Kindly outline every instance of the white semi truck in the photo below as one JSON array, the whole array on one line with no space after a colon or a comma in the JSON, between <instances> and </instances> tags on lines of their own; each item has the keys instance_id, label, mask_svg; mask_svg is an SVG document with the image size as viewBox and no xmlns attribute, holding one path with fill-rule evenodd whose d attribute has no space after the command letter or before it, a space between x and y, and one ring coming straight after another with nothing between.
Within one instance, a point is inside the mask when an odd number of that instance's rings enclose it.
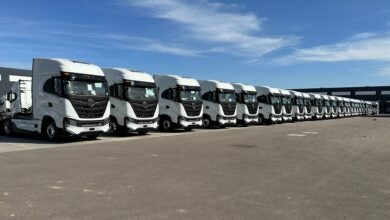
<instances>
[{"instance_id":1,"label":"white semi truck","mask_svg":"<svg viewBox=\"0 0 390 220\"><path fill-rule=\"evenodd\" d=\"M6 135L11 135L16 131L23 131L34 132L42 134L49 140L56 140L61 134L75 136L85 136L92 139L97 137L100 134L108 131L110 110L108 93L106 79L101 69L97 66L92 64L65 59L33 59L31 99L32 106L30 110L25 112L12 110L13 103L21 100L17 92L12 91L6 95L11 104L11 113L9 117L3 120L3 130Z\"/></svg>"},{"instance_id":2,"label":"white semi truck","mask_svg":"<svg viewBox=\"0 0 390 220\"><path fill-rule=\"evenodd\" d=\"M276 123L281 123L282 121L282 106L281 93L279 89L274 88L266 86L256 86L257 95L257 99L259 102L259 123L261 124L265 123L269 124Z\"/></svg>"},{"instance_id":3,"label":"white semi truck","mask_svg":"<svg viewBox=\"0 0 390 220\"><path fill-rule=\"evenodd\" d=\"M209 128L215 125L221 127L229 126L233 126L237 124L237 105L234 87L231 83L226 83L214 80L198 80L201 88L201 94L203 101L203 107L204 111L203 116L203 127Z\"/></svg>"},{"instance_id":4,"label":"white semi truck","mask_svg":"<svg viewBox=\"0 0 390 220\"><path fill-rule=\"evenodd\" d=\"M233 83L233 86L235 90L237 103L237 120L241 125L246 126L250 124L258 124L259 120L259 104L258 104L256 88L253 86L240 83Z\"/></svg>"},{"instance_id":5,"label":"white semi truck","mask_svg":"<svg viewBox=\"0 0 390 220\"><path fill-rule=\"evenodd\" d=\"M159 114L157 90L155 82L152 75L145 73L122 68L102 68L107 80L109 88L111 108L110 123L110 134L114 134L123 131L136 132L139 134L143 135L150 131L158 128L158 118Z\"/></svg>"},{"instance_id":6,"label":"white semi truck","mask_svg":"<svg viewBox=\"0 0 390 220\"><path fill-rule=\"evenodd\" d=\"M331 108L331 118L337 118L338 116L338 102L336 97L334 96L329 96L330 100Z\"/></svg>"},{"instance_id":7,"label":"white semi truck","mask_svg":"<svg viewBox=\"0 0 390 220\"><path fill-rule=\"evenodd\" d=\"M332 109L330 97L327 95L321 95L323 102L323 118L326 119L330 119L331 117L331 113Z\"/></svg>"},{"instance_id":8,"label":"white semi truck","mask_svg":"<svg viewBox=\"0 0 390 220\"><path fill-rule=\"evenodd\" d=\"M346 108L345 105L344 98L340 97L336 97L337 101L337 113L339 118L344 117L345 117L345 112Z\"/></svg>"},{"instance_id":9,"label":"white semi truck","mask_svg":"<svg viewBox=\"0 0 390 220\"><path fill-rule=\"evenodd\" d=\"M289 91L292 97L292 116L294 121L301 121L305 119L305 106L303 94L301 92L293 91Z\"/></svg>"},{"instance_id":10,"label":"white semi truck","mask_svg":"<svg viewBox=\"0 0 390 220\"><path fill-rule=\"evenodd\" d=\"M196 79L183 77L175 75L156 75L154 78L158 89L159 97L159 128L163 131L167 131L181 127L190 132L193 128L202 126L203 106L203 102L200 95L200 85Z\"/></svg>"},{"instance_id":11,"label":"white semi truck","mask_svg":"<svg viewBox=\"0 0 390 220\"><path fill-rule=\"evenodd\" d=\"M322 95L312 93L308 94L310 95L312 107L311 111L312 117L312 119L322 119L323 117L323 100L321 96Z\"/></svg>"},{"instance_id":12,"label":"white semi truck","mask_svg":"<svg viewBox=\"0 0 390 220\"><path fill-rule=\"evenodd\" d=\"M282 120L288 122L289 122L293 121L292 110L292 98L291 94L288 90L280 89L279 89L281 94L282 100Z\"/></svg>"},{"instance_id":13,"label":"white semi truck","mask_svg":"<svg viewBox=\"0 0 390 220\"><path fill-rule=\"evenodd\" d=\"M345 109L345 117L351 117L351 99L347 98L343 98Z\"/></svg>"},{"instance_id":14,"label":"white semi truck","mask_svg":"<svg viewBox=\"0 0 390 220\"><path fill-rule=\"evenodd\" d=\"M305 120L311 120L312 118L312 104L310 95L307 93L302 93L303 97L304 105L304 114Z\"/></svg>"}]
</instances>

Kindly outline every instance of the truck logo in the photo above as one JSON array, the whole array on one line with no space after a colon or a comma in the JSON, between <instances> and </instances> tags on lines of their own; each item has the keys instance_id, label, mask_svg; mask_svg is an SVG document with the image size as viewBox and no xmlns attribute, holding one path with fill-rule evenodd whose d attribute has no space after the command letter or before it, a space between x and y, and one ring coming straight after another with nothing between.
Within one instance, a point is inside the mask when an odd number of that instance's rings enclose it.
<instances>
[{"instance_id":1,"label":"truck logo","mask_svg":"<svg viewBox=\"0 0 390 220\"><path fill-rule=\"evenodd\" d=\"M143 105L144 109L147 109L148 105L147 107L147 102L145 101L143 101Z\"/></svg>"},{"instance_id":2,"label":"truck logo","mask_svg":"<svg viewBox=\"0 0 390 220\"><path fill-rule=\"evenodd\" d=\"M91 98L89 98L88 101L88 105L91 109L92 108L95 106L95 101Z\"/></svg>"}]
</instances>

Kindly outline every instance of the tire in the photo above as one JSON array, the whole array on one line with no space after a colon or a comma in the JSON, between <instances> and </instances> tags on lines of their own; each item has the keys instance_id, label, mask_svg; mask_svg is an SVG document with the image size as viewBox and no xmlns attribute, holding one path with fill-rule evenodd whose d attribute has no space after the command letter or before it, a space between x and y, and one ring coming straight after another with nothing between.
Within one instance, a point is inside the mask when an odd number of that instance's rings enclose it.
<instances>
[{"instance_id":1,"label":"tire","mask_svg":"<svg viewBox=\"0 0 390 220\"><path fill-rule=\"evenodd\" d=\"M138 134L141 135L145 135L149 132L147 131L138 131Z\"/></svg>"},{"instance_id":2,"label":"tire","mask_svg":"<svg viewBox=\"0 0 390 220\"><path fill-rule=\"evenodd\" d=\"M259 125L263 125L264 123L264 118L261 114L258 118L258 123Z\"/></svg>"},{"instance_id":3,"label":"tire","mask_svg":"<svg viewBox=\"0 0 390 220\"><path fill-rule=\"evenodd\" d=\"M172 127L172 122L169 118L165 117L166 118L162 118L160 121L160 123L159 127L161 131L171 131L173 126Z\"/></svg>"},{"instance_id":4,"label":"tire","mask_svg":"<svg viewBox=\"0 0 390 220\"><path fill-rule=\"evenodd\" d=\"M14 131L13 126L11 120L8 119L4 121L2 125L2 130L4 133L4 135L9 137L13 135Z\"/></svg>"},{"instance_id":5,"label":"tire","mask_svg":"<svg viewBox=\"0 0 390 220\"><path fill-rule=\"evenodd\" d=\"M193 127L188 127L184 128L185 131L189 132L193 130Z\"/></svg>"},{"instance_id":6,"label":"tire","mask_svg":"<svg viewBox=\"0 0 390 220\"><path fill-rule=\"evenodd\" d=\"M42 134L44 135L47 140L52 141L57 141L59 138L59 130L56 126L55 122L51 120L50 120L46 122L45 122L42 130Z\"/></svg>"},{"instance_id":7,"label":"tire","mask_svg":"<svg viewBox=\"0 0 390 220\"><path fill-rule=\"evenodd\" d=\"M116 119L114 118L110 118L110 120L109 127L110 127L108 132L106 132L110 135L113 135L118 134L119 130L119 126Z\"/></svg>"},{"instance_id":8,"label":"tire","mask_svg":"<svg viewBox=\"0 0 390 220\"><path fill-rule=\"evenodd\" d=\"M212 123L210 117L206 116L204 117L203 118L202 123L202 127L205 128L210 128L212 127Z\"/></svg>"}]
</instances>

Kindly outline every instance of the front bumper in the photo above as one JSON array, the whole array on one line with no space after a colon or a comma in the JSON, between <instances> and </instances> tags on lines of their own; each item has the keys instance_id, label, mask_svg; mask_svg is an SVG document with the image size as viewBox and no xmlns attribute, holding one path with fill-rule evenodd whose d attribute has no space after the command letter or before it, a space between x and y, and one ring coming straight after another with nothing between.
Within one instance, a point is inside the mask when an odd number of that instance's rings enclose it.
<instances>
[{"instance_id":1,"label":"front bumper","mask_svg":"<svg viewBox=\"0 0 390 220\"><path fill-rule=\"evenodd\" d=\"M222 116L218 115L217 118L217 122L221 125L236 125L237 123L237 118L235 117L230 117Z\"/></svg>"},{"instance_id":2,"label":"front bumper","mask_svg":"<svg viewBox=\"0 0 390 220\"><path fill-rule=\"evenodd\" d=\"M109 121L108 119L104 120L94 121L79 121L71 119L65 119L64 124L64 131L68 134L77 136L79 135L98 134L108 132L109 128Z\"/></svg>"},{"instance_id":3,"label":"front bumper","mask_svg":"<svg viewBox=\"0 0 390 220\"><path fill-rule=\"evenodd\" d=\"M304 117L306 120L312 119L312 115L310 113L306 113Z\"/></svg>"},{"instance_id":4,"label":"front bumper","mask_svg":"<svg viewBox=\"0 0 390 220\"><path fill-rule=\"evenodd\" d=\"M125 118L125 120L126 128L130 130L131 131L138 131L153 130L158 128L158 118L156 119L142 120L138 120L127 118Z\"/></svg>"},{"instance_id":5,"label":"front bumper","mask_svg":"<svg viewBox=\"0 0 390 220\"><path fill-rule=\"evenodd\" d=\"M305 116L302 114L297 114L296 116L296 120L300 121L305 119Z\"/></svg>"},{"instance_id":6,"label":"front bumper","mask_svg":"<svg viewBox=\"0 0 390 220\"><path fill-rule=\"evenodd\" d=\"M181 127L185 128L190 127L201 127L202 125L202 117L194 118L186 118L179 116L178 121L180 123L178 123Z\"/></svg>"},{"instance_id":7,"label":"front bumper","mask_svg":"<svg viewBox=\"0 0 390 220\"><path fill-rule=\"evenodd\" d=\"M282 116L283 115L276 115L270 114L270 116L269 116L272 123L281 122L283 121Z\"/></svg>"},{"instance_id":8,"label":"front bumper","mask_svg":"<svg viewBox=\"0 0 390 220\"><path fill-rule=\"evenodd\" d=\"M292 115L290 114L284 114L282 118L283 121L292 121L293 119L292 120Z\"/></svg>"},{"instance_id":9,"label":"front bumper","mask_svg":"<svg viewBox=\"0 0 390 220\"><path fill-rule=\"evenodd\" d=\"M328 119L331 118L331 114L327 113L325 113L324 116L324 118Z\"/></svg>"},{"instance_id":10,"label":"front bumper","mask_svg":"<svg viewBox=\"0 0 390 220\"><path fill-rule=\"evenodd\" d=\"M323 118L323 114L317 113L315 115L316 120L317 119L322 119Z\"/></svg>"},{"instance_id":11,"label":"front bumper","mask_svg":"<svg viewBox=\"0 0 390 220\"><path fill-rule=\"evenodd\" d=\"M244 115L243 118L243 123L246 124L257 124L258 122L258 116L256 115Z\"/></svg>"}]
</instances>

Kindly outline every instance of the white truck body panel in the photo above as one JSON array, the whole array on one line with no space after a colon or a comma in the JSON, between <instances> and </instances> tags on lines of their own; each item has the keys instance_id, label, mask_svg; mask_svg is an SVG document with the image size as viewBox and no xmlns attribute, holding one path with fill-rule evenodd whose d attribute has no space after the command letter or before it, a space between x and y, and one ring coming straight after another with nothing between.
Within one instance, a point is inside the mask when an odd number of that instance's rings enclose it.
<instances>
[{"instance_id":1,"label":"white truck body panel","mask_svg":"<svg viewBox=\"0 0 390 220\"><path fill-rule=\"evenodd\" d=\"M282 117L283 117L282 109L281 94L280 90L276 88L274 88L267 86L255 86L256 89L259 102L259 116L264 118L267 121L271 123L279 123L283 121Z\"/></svg>"},{"instance_id":2,"label":"white truck body panel","mask_svg":"<svg viewBox=\"0 0 390 220\"><path fill-rule=\"evenodd\" d=\"M303 101L304 97L303 93L296 91L289 91L291 95L292 101L292 116L296 121L300 121L305 120L305 106Z\"/></svg>"}]
</instances>

